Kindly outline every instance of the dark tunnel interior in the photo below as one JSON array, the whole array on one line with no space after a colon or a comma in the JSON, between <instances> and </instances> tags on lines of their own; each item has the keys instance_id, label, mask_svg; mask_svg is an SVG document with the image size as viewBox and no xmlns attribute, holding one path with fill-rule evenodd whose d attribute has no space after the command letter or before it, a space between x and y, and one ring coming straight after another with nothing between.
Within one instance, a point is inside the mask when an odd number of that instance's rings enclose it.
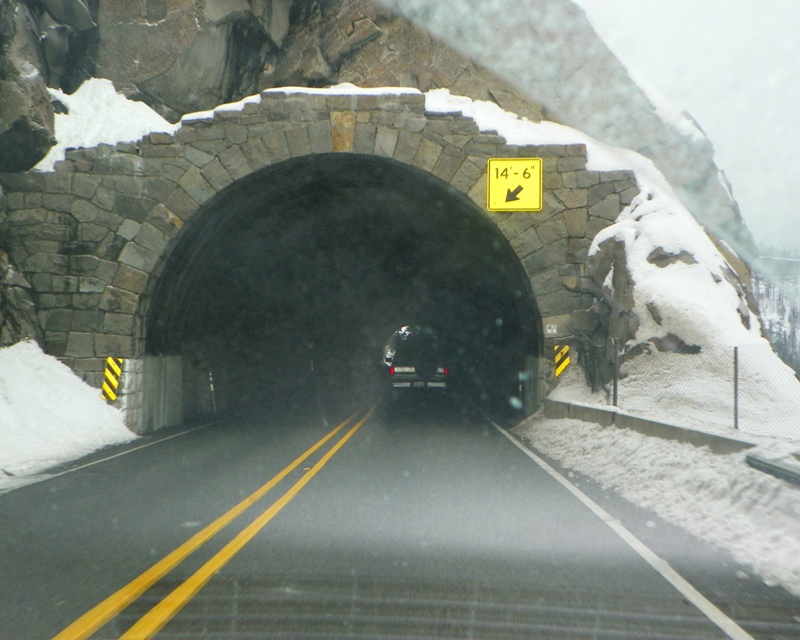
<instances>
[{"instance_id":1,"label":"dark tunnel interior","mask_svg":"<svg viewBox=\"0 0 800 640\"><path fill-rule=\"evenodd\" d=\"M384 344L395 329L409 324L432 326L440 335L449 365L449 391L463 401L475 402L494 415L520 412L519 377L526 355L537 355L541 351L540 321L528 280L512 249L489 218L465 196L426 172L386 159L348 154L327 154L286 161L232 185L204 208L178 239L154 291L146 320L146 352L155 355L183 355L200 368L212 369L221 407L307 402L310 392L327 402L349 407L388 393L388 373L382 359Z\"/></svg>"}]
</instances>

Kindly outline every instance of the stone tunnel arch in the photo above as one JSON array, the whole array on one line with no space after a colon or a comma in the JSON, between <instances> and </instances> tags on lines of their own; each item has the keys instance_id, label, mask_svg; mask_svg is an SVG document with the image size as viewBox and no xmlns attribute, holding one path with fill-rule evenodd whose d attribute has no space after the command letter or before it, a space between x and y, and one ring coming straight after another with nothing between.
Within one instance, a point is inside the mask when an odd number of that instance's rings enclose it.
<instances>
[{"instance_id":1,"label":"stone tunnel arch","mask_svg":"<svg viewBox=\"0 0 800 640\"><path fill-rule=\"evenodd\" d=\"M143 389L169 387L163 377L176 376L169 363L179 361L186 399L195 404L202 395L192 392L193 380L203 389L209 370L215 375L218 407L266 398L273 388L281 399L302 402L313 384L354 397L377 390L382 374L378 366L383 343L393 330L405 324L433 325L443 336L462 377L455 383L478 400L490 411L531 410L541 398L539 367L543 351L542 322L528 277L514 249L487 214L468 197L428 171L387 158L353 153L303 155L257 171L231 184L206 203L181 230L162 257L139 304L146 362L151 363ZM153 420L161 410L145 397L145 422ZM316 381L309 380L308 361L316 361Z\"/></svg>"},{"instance_id":2,"label":"stone tunnel arch","mask_svg":"<svg viewBox=\"0 0 800 640\"><path fill-rule=\"evenodd\" d=\"M271 187L262 183L274 171L362 162L359 172L389 171L398 176L412 175L396 195L409 198L422 187L466 214L440 227L457 230L462 219L472 221L475 236L492 238L501 248L494 274L506 271L509 279L484 283L483 290L509 291L509 281L536 295L527 310L515 300L513 316L520 321L521 351L530 358L523 370L535 372L525 386L525 410L533 410L544 398L544 383L552 383L552 370L542 352L596 330L597 318L587 311L593 304L595 292L586 265L590 243L599 231L610 224L639 191L633 172L589 170L584 144L512 145L494 132L481 132L475 122L459 113L429 112L424 94L411 90L269 90L238 103L184 119L174 135L153 133L138 142L70 150L52 173L0 174L8 212L8 243L11 256L29 283L44 330L45 347L95 387L102 385L104 359L111 355L126 360L119 402L128 425L139 432L179 422L193 403L208 411L208 371L184 363L197 353L178 354L187 345L185 327L165 329L183 307L163 292L172 291L190 297L193 272L177 262L200 266L186 247L203 248L195 237L214 237L208 230L228 219L220 205L229 198ZM543 162L544 205L541 211L489 215L486 211L486 160L493 157L540 157ZM427 246L424 230L406 242L409 252ZM387 208L379 199L372 202L379 211ZM477 282L483 277L479 271L470 272ZM443 237L442 232L431 229L432 238ZM304 252L284 249L289 256Z\"/></svg>"}]
</instances>

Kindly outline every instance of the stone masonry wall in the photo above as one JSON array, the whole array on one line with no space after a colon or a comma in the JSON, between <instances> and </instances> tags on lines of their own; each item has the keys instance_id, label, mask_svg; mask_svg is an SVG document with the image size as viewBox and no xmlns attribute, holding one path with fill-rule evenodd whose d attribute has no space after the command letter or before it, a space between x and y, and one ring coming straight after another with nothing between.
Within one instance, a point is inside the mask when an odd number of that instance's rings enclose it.
<instances>
[{"instance_id":1,"label":"stone masonry wall","mask_svg":"<svg viewBox=\"0 0 800 640\"><path fill-rule=\"evenodd\" d=\"M612 222L638 192L633 173L587 171L584 145L510 146L500 136L479 132L475 123L459 114L426 114L424 96L416 91L394 95L266 92L239 111L218 109L214 115L184 123L175 135L151 134L140 142L69 151L52 173L0 174L8 208L8 240L11 257L31 284L44 334L46 350L64 361L93 386L100 386L104 357L142 358L144 351L143 329L148 297L174 244L210 199L245 176L291 158L320 153L356 153L391 158L429 172L470 197L483 210L486 202L485 160L492 157L542 157L544 168L544 209L537 213L489 214L518 255L528 275L545 324L558 324L558 338L570 335L572 314L589 308L593 301L584 266L593 235Z\"/></svg>"}]
</instances>

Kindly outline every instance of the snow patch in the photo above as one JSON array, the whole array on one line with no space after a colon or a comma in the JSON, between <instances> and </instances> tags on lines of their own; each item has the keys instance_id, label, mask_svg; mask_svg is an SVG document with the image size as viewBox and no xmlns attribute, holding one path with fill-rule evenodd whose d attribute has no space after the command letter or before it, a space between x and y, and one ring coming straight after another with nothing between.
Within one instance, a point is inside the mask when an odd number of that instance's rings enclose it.
<instances>
[{"instance_id":1,"label":"snow patch","mask_svg":"<svg viewBox=\"0 0 800 640\"><path fill-rule=\"evenodd\" d=\"M23 342L0 350L0 491L22 484L24 478L41 472L53 466L89 453L104 446L133 440L137 437L125 427L121 413L103 401L98 390L88 385L54 357L44 354L35 342Z\"/></svg>"},{"instance_id":2,"label":"snow patch","mask_svg":"<svg viewBox=\"0 0 800 640\"><path fill-rule=\"evenodd\" d=\"M262 93L274 93L295 94L300 93L316 95L398 95L413 94L420 95L421 93L418 89L407 87L385 87L365 88L357 86L351 83L342 83L328 87L320 88L296 87L291 86L268 89Z\"/></svg>"},{"instance_id":3,"label":"snow patch","mask_svg":"<svg viewBox=\"0 0 800 640\"><path fill-rule=\"evenodd\" d=\"M588 255L595 255L604 241L614 239L625 244L628 270L635 285L635 312L641 322L636 337L637 342L674 334L689 344L701 346L737 345L759 341L759 322L747 310L751 329L746 329L738 312L742 298L725 276L734 272L711 240L689 212L678 202L653 189L639 196L619 216L616 223L601 231L595 238ZM671 255L688 254L696 263L690 264L679 261L665 267L649 261L648 257L659 248ZM655 305L660 315L658 323L652 316L646 305Z\"/></svg>"},{"instance_id":4,"label":"snow patch","mask_svg":"<svg viewBox=\"0 0 800 640\"><path fill-rule=\"evenodd\" d=\"M183 116L180 121L181 125L205 120L212 121L216 112L232 112L243 111L246 104L260 104L261 100L260 94L249 96L239 101L231 103L226 103L218 106L213 109L204 111L190 113Z\"/></svg>"},{"instance_id":5,"label":"snow patch","mask_svg":"<svg viewBox=\"0 0 800 640\"><path fill-rule=\"evenodd\" d=\"M52 98L67 106L68 114L55 114L55 135L57 142L33 170L43 172L53 171L55 164L64 159L66 150L73 148L88 148L103 144L115 144L119 142L135 142L153 132L174 133L179 127L168 122L144 103L130 100L116 91L111 80L91 78L86 81L71 95L56 89L48 89Z\"/></svg>"}]
</instances>

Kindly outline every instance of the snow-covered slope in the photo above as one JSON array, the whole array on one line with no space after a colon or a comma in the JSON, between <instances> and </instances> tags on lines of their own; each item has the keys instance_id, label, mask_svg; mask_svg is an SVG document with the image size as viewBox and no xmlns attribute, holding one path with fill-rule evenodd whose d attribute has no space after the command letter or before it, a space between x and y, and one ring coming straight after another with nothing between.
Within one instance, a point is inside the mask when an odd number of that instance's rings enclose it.
<instances>
[{"instance_id":1,"label":"snow-covered slope","mask_svg":"<svg viewBox=\"0 0 800 640\"><path fill-rule=\"evenodd\" d=\"M754 280L754 287L764 325L777 351L787 363L800 373L800 275L787 274L773 277L758 275ZM797 260L795 271L800 272L800 260Z\"/></svg>"},{"instance_id":2,"label":"snow-covered slope","mask_svg":"<svg viewBox=\"0 0 800 640\"><path fill-rule=\"evenodd\" d=\"M800 439L800 384L789 367L781 361L762 334L762 321L748 308L745 288L714 244L686 210L668 194L649 188L620 215L616 223L597 234L589 254L597 252L608 240L624 243L627 269L633 282L634 312L639 322L635 337L621 348L629 354L622 364L618 406L630 412L673 423L719 431L738 429L746 433ZM668 341L684 343L689 353L664 352L660 345ZM648 258L660 250L664 256L682 256L667 267ZM573 387L557 390L556 397L577 399ZM607 289L613 292L613 272L606 280ZM587 401L579 389L578 396Z\"/></svg>"},{"instance_id":3,"label":"snow-covered slope","mask_svg":"<svg viewBox=\"0 0 800 640\"><path fill-rule=\"evenodd\" d=\"M55 358L45 354L34 342L23 342L0 350L0 491L25 483L25 478L58 464L84 455L104 446L133 440L136 436L125 427L120 412L106 404L100 397L100 392L85 383Z\"/></svg>"}]
</instances>

